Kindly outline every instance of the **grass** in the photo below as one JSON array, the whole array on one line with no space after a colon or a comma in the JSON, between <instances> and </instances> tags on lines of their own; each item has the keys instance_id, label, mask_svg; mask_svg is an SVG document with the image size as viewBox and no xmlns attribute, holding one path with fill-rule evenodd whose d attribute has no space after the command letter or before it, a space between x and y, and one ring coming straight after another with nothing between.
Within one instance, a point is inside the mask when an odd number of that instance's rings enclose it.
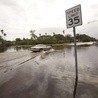
<instances>
[{"instance_id":1,"label":"grass","mask_svg":"<svg viewBox=\"0 0 98 98\"><path fill-rule=\"evenodd\" d=\"M46 44L48 45L52 47L52 48L56 50L60 50L65 48L69 48L73 46L69 45L68 45L64 43L65 44ZM34 45L17 45L14 47L19 48L28 49ZM91 45L83 44L85 45L80 45L76 47L86 47Z\"/></svg>"},{"instance_id":2,"label":"grass","mask_svg":"<svg viewBox=\"0 0 98 98\"><path fill-rule=\"evenodd\" d=\"M66 48L70 47L69 46L65 44L51 44L50 47L51 45L53 49L60 50Z\"/></svg>"}]
</instances>

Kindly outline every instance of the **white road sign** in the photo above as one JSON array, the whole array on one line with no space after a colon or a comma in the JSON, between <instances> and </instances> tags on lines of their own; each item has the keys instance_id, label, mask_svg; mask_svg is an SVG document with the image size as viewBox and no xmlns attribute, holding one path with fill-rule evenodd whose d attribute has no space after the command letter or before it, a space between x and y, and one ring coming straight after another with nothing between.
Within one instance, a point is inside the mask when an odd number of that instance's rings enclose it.
<instances>
[{"instance_id":1,"label":"white road sign","mask_svg":"<svg viewBox=\"0 0 98 98\"><path fill-rule=\"evenodd\" d=\"M82 25L82 20L81 9L81 5L77 5L77 6L71 8L67 10L66 11L66 22L67 28L75 27L76 26Z\"/></svg>"}]
</instances>

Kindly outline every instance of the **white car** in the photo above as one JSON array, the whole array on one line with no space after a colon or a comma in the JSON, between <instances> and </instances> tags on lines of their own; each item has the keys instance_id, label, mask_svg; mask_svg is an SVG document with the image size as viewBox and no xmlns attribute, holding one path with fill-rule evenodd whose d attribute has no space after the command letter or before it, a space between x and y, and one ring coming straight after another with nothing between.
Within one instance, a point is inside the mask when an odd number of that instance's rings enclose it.
<instances>
[{"instance_id":1,"label":"white car","mask_svg":"<svg viewBox=\"0 0 98 98\"><path fill-rule=\"evenodd\" d=\"M36 45L32 47L31 48L30 50L34 52L39 52L43 50L46 51L51 49L51 46L43 45L44 44L39 44L37 45Z\"/></svg>"}]
</instances>

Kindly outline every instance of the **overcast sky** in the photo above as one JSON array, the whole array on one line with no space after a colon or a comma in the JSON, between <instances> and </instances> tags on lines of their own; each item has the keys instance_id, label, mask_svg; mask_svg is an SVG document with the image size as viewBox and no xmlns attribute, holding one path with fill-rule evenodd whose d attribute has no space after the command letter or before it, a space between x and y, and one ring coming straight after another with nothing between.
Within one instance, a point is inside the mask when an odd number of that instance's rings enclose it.
<instances>
[{"instance_id":1,"label":"overcast sky","mask_svg":"<svg viewBox=\"0 0 98 98\"><path fill-rule=\"evenodd\" d=\"M9 40L13 40L18 37L23 38L30 38L30 33L28 32L32 29L37 31L35 32L38 36L39 33L43 34L46 33L51 34L54 32L58 33L62 33L62 30L65 29L65 33L73 34L72 31L72 29L67 29L66 26L65 10L66 10L76 5L81 4L82 10L83 25L78 27L77 28L77 33L85 33L92 36L96 37L98 40L98 0L0 0L0 29L4 29L5 33L7 33L7 35L5 39Z\"/></svg>"}]
</instances>

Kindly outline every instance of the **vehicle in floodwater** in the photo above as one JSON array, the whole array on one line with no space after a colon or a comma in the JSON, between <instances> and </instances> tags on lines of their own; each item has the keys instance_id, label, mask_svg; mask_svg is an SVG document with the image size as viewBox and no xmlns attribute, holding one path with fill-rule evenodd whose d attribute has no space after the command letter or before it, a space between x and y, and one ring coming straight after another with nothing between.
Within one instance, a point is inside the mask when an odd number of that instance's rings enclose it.
<instances>
[{"instance_id":1,"label":"vehicle in floodwater","mask_svg":"<svg viewBox=\"0 0 98 98\"><path fill-rule=\"evenodd\" d=\"M44 50L45 51L49 50L53 47L42 44L39 44L37 45L36 45L30 48L31 51L36 52L40 52Z\"/></svg>"}]
</instances>

